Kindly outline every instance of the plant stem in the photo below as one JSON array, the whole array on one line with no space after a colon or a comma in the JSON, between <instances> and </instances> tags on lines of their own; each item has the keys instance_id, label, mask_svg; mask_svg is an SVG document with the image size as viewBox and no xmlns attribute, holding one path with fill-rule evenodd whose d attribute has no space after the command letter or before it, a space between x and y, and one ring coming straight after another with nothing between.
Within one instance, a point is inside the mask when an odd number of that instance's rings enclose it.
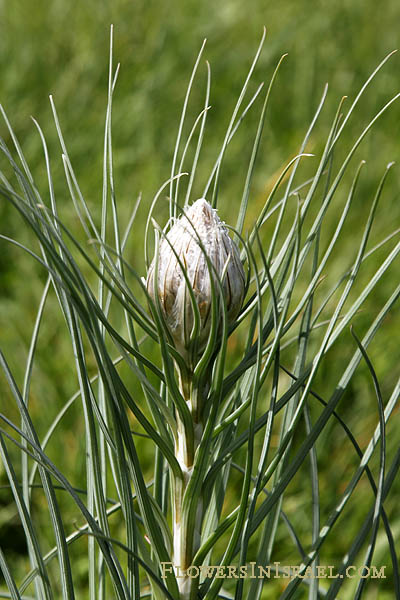
<instances>
[{"instance_id":1,"label":"plant stem","mask_svg":"<svg viewBox=\"0 0 400 600\"><path fill-rule=\"evenodd\" d=\"M185 398L194 422L194 448L190 450L188 446L186 432L183 424L178 417L178 440L176 446L176 457L181 467L184 476L183 480L175 480L174 490L173 539L173 563L175 568L180 567L180 574L184 575L177 579L180 596L180 600L190 600L194 588L198 587L198 578L191 578L185 574L197 550L200 546L201 527L203 512L203 504L201 499L197 509L196 525L189 530L186 519L182 513L184 495L193 473L193 457L200 442L203 429L202 422L197 422L198 416L197 402L193 400L198 396L193 393L192 385L181 385L181 390ZM190 390L189 397L187 397L188 386Z\"/></svg>"}]
</instances>

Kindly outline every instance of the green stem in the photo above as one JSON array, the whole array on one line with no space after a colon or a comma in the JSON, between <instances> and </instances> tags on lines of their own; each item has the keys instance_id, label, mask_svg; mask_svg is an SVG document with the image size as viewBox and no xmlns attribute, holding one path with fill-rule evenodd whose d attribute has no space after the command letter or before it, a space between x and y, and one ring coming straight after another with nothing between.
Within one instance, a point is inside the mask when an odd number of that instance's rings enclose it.
<instances>
[{"instance_id":1,"label":"green stem","mask_svg":"<svg viewBox=\"0 0 400 600\"><path fill-rule=\"evenodd\" d=\"M180 600L188 600L195 595L193 590L197 589L199 583L198 578L191 578L185 573L191 564L194 556L200 546L201 536L201 525L203 513L202 500L199 503L195 527L188 527L187 521L182 514L183 499L193 472L193 461L195 452L201 440L203 425L198 420L199 413L197 399L199 394L194 390L191 382L180 380L180 386L183 397L184 396L193 419L194 439L192 445L188 440L184 425L177 415L178 433L175 454L183 474L183 479L174 478L174 494L173 535L173 566L180 569L179 575L183 575L177 579L180 596Z\"/></svg>"}]
</instances>

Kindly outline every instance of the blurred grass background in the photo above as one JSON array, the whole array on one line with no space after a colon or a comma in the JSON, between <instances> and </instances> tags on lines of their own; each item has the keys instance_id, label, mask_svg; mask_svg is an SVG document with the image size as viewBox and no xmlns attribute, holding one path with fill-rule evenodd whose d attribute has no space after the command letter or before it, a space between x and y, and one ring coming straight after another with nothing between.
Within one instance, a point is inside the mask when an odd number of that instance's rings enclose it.
<instances>
[{"instance_id":1,"label":"blurred grass background","mask_svg":"<svg viewBox=\"0 0 400 600\"><path fill-rule=\"evenodd\" d=\"M337 105L343 94L353 99L367 77L386 54L399 46L400 4L395 0L381 4L368 0L314 1L290 0L280 3L233 0L218 2L142 0L87 1L35 0L0 0L0 99L19 138L40 190L48 189L40 139L29 115L33 115L43 128L49 148L60 214L72 227L79 227L66 189L60 150L47 95L53 94L73 166L89 206L99 215L102 185L103 134L107 93L109 26L114 23L114 58L122 64L113 106L114 165L117 198L122 222L141 191L143 198L137 226L132 236L129 258L136 269L144 274L141 228L153 195L169 175L180 113L191 69L204 37L208 38L205 55L212 68L211 107L203 155L205 174L213 162L265 24L269 33L256 73L255 82L268 81L281 54L288 52L273 92L248 214L255 217L279 171L297 151L322 94L324 83L330 83L326 106L308 148L317 153L324 142ZM18 249L1 242L0 257L0 341L18 382L22 382L24 361L46 275ZM52 297L42 327L32 387L31 408L37 430L42 432L77 387L67 332ZM341 239L343 258L347 257L352 229L364 223L377 182L389 160L400 161L400 107L396 104L375 126L356 155L367 162L347 236ZM257 123L257 109L232 143L224 173L224 185L220 200L221 215L234 224ZM400 90L400 57L392 57L362 100L341 141L345 151L384 102ZM347 453L343 453L344 439L328 428L318 450L321 461L321 493L327 514L351 475ZM376 401L365 371L361 368L341 409L363 448L377 422ZM78 403L65 417L61 436L52 442L51 453L58 465L67 458L72 481L84 487L79 478L84 471L82 411ZM384 393L389 394L398 373L400 354L396 330L400 325L396 313L371 346L371 357L381 378ZM18 539L18 525L10 494L3 487L0 491L0 538L22 572L23 539ZM379 240L400 222L398 166L388 178L373 239ZM32 241L13 210L2 200L0 204L1 232L24 242ZM365 495L337 526L353 537L373 499L365 481ZM286 508L299 526L310 510L303 484L299 480ZM322 564L335 564L346 549L340 534L328 542ZM399 541L400 519L396 506L399 484L393 489L386 506ZM366 598L393 598L389 582L371 583ZM366 308L366 312L383 303L393 286L389 276ZM332 357L332 364L338 364L353 352L350 334ZM289 556L282 529L277 560L289 565L295 556ZM203 63L193 96L201 101L205 85L205 67ZM335 384L335 369L321 374L326 390ZM399 444L399 433L390 425L389 450ZM377 560L389 562L385 544ZM4 123L0 123L0 135L10 142ZM2 383L1 404L10 401ZM82 558L82 586L87 572ZM332 452L335 459L335 473L331 468ZM6 476L0 471L1 485Z\"/></svg>"}]
</instances>

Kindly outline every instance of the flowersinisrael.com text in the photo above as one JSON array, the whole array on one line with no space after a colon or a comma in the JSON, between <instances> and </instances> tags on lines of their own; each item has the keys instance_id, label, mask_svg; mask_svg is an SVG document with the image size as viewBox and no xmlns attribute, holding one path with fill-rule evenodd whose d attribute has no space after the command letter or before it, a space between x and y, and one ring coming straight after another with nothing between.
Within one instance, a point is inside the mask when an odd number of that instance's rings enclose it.
<instances>
[{"instance_id":1,"label":"flowersinisrael.com text","mask_svg":"<svg viewBox=\"0 0 400 600\"><path fill-rule=\"evenodd\" d=\"M307 579L311 579L326 578L330 579L341 578L361 578L384 579L386 578L385 572L386 566L363 566L357 567L353 565L347 566L344 571L339 573L335 566L326 566L318 565L314 568L310 566L304 568L304 565L296 566L283 565L279 562L274 562L273 565L264 566L258 565L254 562L238 567L233 565L219 566L201 566L191 565L187 569L183 569L179 566L174 565L170 562L161 562L162 572L161 578L165 579L174 572L177 578L189 577L190 578L220 578L233 579L278 578L291 579L297 577Z\"/></svg>"}]
</instances>

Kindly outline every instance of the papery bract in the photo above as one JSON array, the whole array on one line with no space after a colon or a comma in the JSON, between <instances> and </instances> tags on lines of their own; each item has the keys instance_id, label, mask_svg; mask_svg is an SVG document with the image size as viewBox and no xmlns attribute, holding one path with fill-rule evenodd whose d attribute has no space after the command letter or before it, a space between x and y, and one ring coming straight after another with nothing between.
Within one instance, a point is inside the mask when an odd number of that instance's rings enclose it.
<instances>
[{"instance_id":1,"label":"papery bract","mask_svg":"<svg viewBox=\"0 0 400 600\"><path fill-rule=\"evenodd\" d=\"M245 276L236 243L231 239L226 228L217 213L205 199L199 199L177 220L160 243L158 262L158 285L154 286L155 270L155 259L151 264L147 279L147 285L150 296L155 299L155 287L157 287L160 304L165 322L177 349L185 358L189 358L191 344L190 339L194 322L194 312L187 282L184 276L179 260L186 270L187 279L191 286L200 316L200 327L195 342L197 359L204 349L210 332L211 323L212 291L209 266L205 254L213 267L211 270L214 281L220 280L227 311L228 324L233 323L239 312L243 302L245 286ZM215 284L216 295L220 296L218 284ZM222 319L221 309L218 318Z\"/></svg>"}]
</instances>

